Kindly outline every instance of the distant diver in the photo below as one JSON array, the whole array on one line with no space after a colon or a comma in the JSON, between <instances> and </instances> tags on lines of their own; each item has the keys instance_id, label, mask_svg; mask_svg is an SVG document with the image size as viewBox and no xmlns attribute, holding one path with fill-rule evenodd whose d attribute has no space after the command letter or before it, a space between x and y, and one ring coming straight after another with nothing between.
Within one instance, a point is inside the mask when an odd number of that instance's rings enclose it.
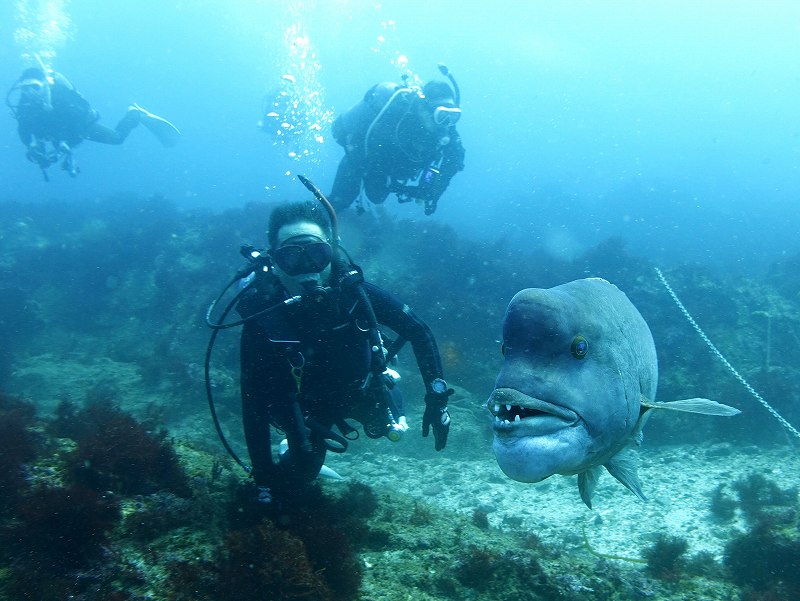
<instances>
[{"instance_id":1,"label":"distant diver","mask_svg":"<svg viewBox=\"0 0 800 601\"><path fill-rule=\"evenodd\" d=\"M166 147L173 147L180 138L180 131L169 122L135 104L130 105L126 113L113 130L99 123L100 115L75 88L64 75L46 68L40 60L40 66L26 69L6 94L6 102L18 123L18 135L27 149L26 158L39 166L46 181L50 181L46 170L57 162L73 178L81 171L74 160L73 149L84 140L117 145L123 143L134 127L141 123Z\"/></svg>"},{"instance_id":2,"label":"distant diver","mask_svg":"<svg viewBox=\"0 0 800 601\"><path fill-rule=\"evenodd\" d=\"M440 71L449 79L452 86L443 81L430 81L421 88L389 82L379 83L370 88L359 103L338 117L333 124L333 136L346 152L340 163L330 196L331 203L340 210L349 206L359 197L362 189L369 200L377 204L383 203L390 193L395 193L400 202L417 201L423 203L426 216L435 213L438 202L454 175L464 168L465 150L455 126L461 117L460 93L454 78L445 65L439 65Z\"/></svg>"}]
</instances>

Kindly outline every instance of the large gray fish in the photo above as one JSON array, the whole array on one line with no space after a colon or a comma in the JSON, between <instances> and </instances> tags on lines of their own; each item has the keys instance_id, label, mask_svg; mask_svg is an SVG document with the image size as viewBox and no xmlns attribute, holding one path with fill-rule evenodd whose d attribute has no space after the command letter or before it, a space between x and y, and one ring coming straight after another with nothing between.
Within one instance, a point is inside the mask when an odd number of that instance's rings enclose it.
<instances>
[{"instance_id":1,"label":"large gray fish","mask_svg":"<svg viewBox=\"0 0 800 601\"><path fill-rule=\"evenodd\" d=\"M654 401L658 374L656 350L648 325L624 293L606 280L593 278L574 281L548 289L525 289L515 295L508 306L503 326L503 364L487 404L494 417L494 452L499 466L508 477L521 482L538 482L554 474L577 475L581 498L589 508L602 467L639 497L644 498L631 449L641 443L641 431L653 409L665 409L713 415L736 415L739 410L707 399L687 399L663 403Z\"/></svg>"}]
</instances>

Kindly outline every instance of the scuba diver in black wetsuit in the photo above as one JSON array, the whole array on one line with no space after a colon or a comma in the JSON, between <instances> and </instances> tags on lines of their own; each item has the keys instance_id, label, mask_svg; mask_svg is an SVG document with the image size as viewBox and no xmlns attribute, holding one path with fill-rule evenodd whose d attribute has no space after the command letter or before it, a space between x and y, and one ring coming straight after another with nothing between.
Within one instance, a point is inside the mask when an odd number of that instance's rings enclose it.
<instances>
[{"instance_id":1,"label":"scuba diver in black wetsuit","mask_svg":"<svg viewBox=\"0 0 800 601\"><path fill-rule=\"evenodd\" d=\"M434 214L439 199L456 173L463 170L465 151L455 126L461 115L459 92L455 80L443 64L439 69L449 78L455 89L443 81L429 81L421 90L388 82L377 84L368 91L361 102L334 120L333 135L337 142L345 148L345 155L340 162L330 196L331 203L338 209L348 207L358 197L362 187L367 198L374 203L382 203L390 193L395 193L401 203L415 200L424 203L425 215Z\"/></svg>"},{"instance_id":2,"label":"scuba diver in black wetsuit","mask_svg":"<svg viewBox=\"0 0 800 601\"><path fill-rule=\"evenodd\" d=\"M131 105L114 129L99 124L99 114L62 74L42 67L27 68L7 93L6 102L18 123L18 135L27 149L26 158L40 166L45 180L48 180L47 169L54 163L61 162L61 168L74 178L80 171L74 160L73 149L84 140L116 145L122 144L134 128L141 123L151 131L164 146L173 146L181 134L172 124L135 104Z\"/></svg>"},{"instance_id":3,"label":"scuba diver in black wetsuit","mask_svg":"<svg viewBox=\"0 0 800 601\"><path fill-rule=\"evenodd\" d=\"M243 323L240 352L243 425L252 468L245 466L222 439L231 454L254 477L260 502L269 503L301 488L319 474L328 450L341 453L358 433L344 418L359 420L367 437L397 440L407 428L403 403L393 372L386 364L407 340L411 343L426 390L422 428L425 437L432 427L436 451L446 446L450 423L447 402L453 392L444 381L438 348L429 327L402 302L374 285L364 282L361 271L338 244L334 209L323 210L317 203L297 202L277 206L270 216L268 231L269 251L249 253L258 264L244 282L244 289L232 303L243 320L232 324L208 324L220 328ZM277 461L272 456L271 425L285 434L289 447ZM398 337L391 345L383 338L380 324L392 330ZM318 198L330 207L317 189Z\"/></svg>"}]
</instances>

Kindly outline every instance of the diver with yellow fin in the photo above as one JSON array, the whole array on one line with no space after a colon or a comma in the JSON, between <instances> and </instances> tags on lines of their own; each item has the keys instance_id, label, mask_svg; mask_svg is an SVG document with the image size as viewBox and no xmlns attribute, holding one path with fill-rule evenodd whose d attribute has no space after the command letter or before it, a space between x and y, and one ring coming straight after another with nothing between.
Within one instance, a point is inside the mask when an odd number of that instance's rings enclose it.
<instances>
[{"instance_id":1,"label":"diver with yellow fin","mask_svg":"<svg viewBox=\"0 0 800 601\"><path fill-rule=\"evenodd\" d=\"M7 93L6 102L18 123L18 135L27 148L26 158L40 166L45 180L49 180L46 170L52 165L60 162L61 168L74 178L80 171L74 160L73 149L84 140L113 145L122 144L133 129L141 123L166 147L173 147L180 139L180 132L173 124L135 104L130 105L126 113L113 129L99 123L100 115L76 89L65 76L46 67L37 55L39 66L27 68Z\"/></svg>"}]
</instances>

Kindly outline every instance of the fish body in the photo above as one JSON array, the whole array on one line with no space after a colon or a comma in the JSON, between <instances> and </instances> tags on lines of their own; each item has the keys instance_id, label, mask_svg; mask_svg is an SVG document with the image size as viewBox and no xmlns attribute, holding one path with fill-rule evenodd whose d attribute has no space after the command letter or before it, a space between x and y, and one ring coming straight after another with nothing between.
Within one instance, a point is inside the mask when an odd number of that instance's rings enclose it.
<instances>
[{"instance_id":1,"label":"fish body","mask_svg":"<svg viewBox=\"0 0 800 601\"><path fill-rule=\"evenodd\" d=\"M554 474L577 475L581 497L590 508L595 486L603 467L638 496L644 498L630 448L640 442L642 429L651 410L657 408L721 415L733 415L739 411L706 399L693 399L668 403L655 403L658 369L655 345L647 323L625 294L612 284L598 277L573 281L548 289L525 289L515 295L508 306L503 325L503 347L504 361L486 406L494 417L494 451L499 467L510 478L523 482L538 482Z\"/></svg>"}]
</instances>

